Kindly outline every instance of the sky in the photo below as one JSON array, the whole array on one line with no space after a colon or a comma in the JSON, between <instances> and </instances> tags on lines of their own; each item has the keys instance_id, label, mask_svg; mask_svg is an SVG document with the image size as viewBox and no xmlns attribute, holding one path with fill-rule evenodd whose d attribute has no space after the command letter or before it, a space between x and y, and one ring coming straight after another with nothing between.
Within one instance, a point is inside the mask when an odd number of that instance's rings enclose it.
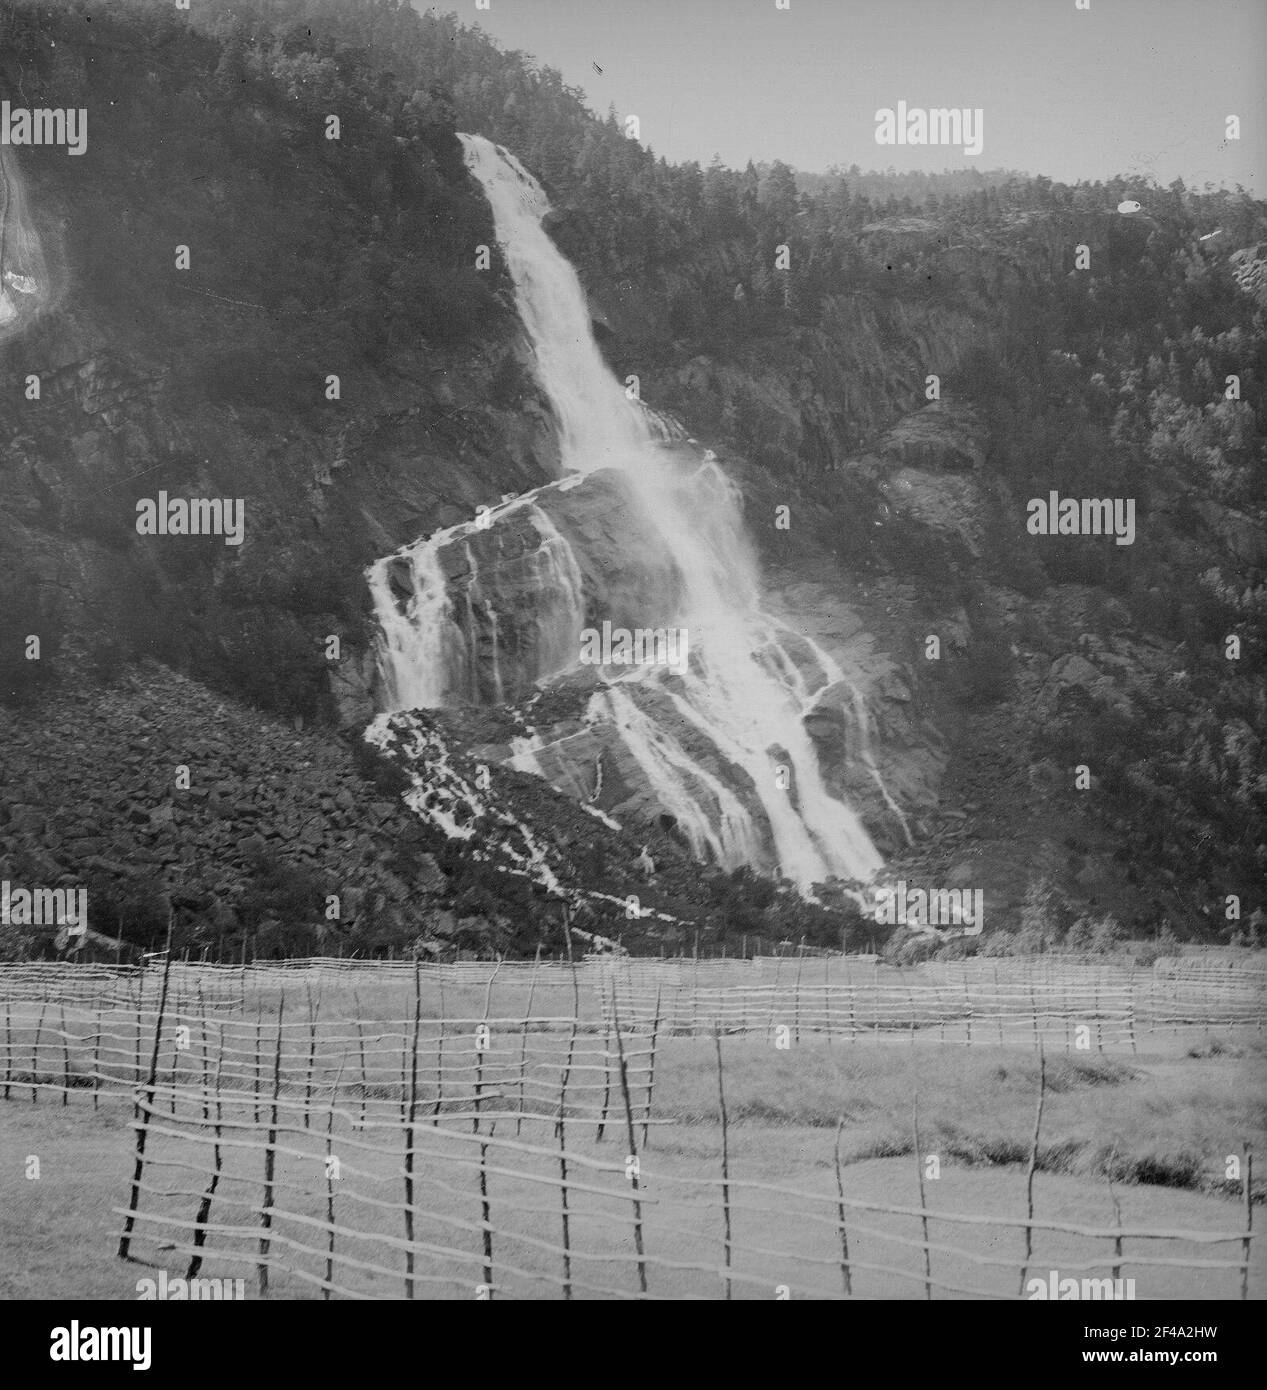
<instances>
[{"instance_id":1,"label":"sky","mask_svg":"<svg viewBox=\"0 0 1267 1390\"><path fill-rule=\"evenodd\" d=\"M638 115L642 142L671 161L721 159L730 166L780 159L808 173L856 163L864 169L1012 168L1065 181L1145 174L1166 185L1180 176L1190 185L1242 185L1267 197L1267 0L1089 0L1085 11L1072 0L788 0L784 10L773 0L490 0L483 10L472 0L441 0L439 7L481 27L507 49L522 49L584 91L591 109ZM876 112L902 101L909 107L982 109L984 145L976 157L943 147L876 144ZM1240 116L1240 140L1224 140L1227 115Z\"/></svg>"}]
</instances>

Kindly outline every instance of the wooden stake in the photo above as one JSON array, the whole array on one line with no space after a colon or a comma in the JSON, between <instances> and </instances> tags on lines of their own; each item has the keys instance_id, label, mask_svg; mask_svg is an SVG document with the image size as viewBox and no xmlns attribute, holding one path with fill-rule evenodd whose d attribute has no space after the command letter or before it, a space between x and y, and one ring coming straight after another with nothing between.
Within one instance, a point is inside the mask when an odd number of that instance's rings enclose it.
<instances>
[{"instance_id":1,"label":"wooden stake","mask_svg":"<svg viewBox=\"0 0 1267 1390\"><path fill-rule=\"evenodd\" d=\"M839 1120L834 1151L835 1174L838 1196L838 1222L841 1247L841 1269L845 1297L852 1296L851 1279L851 1269L849 1255L840 1146L844 1123L843 1115Z\"/></svg>"},{"instance_id":2,"label":"wooden stake","mask_svg":"<svg viewBox=\"0 0 1267 1390\"><path fill-rule=\"evenodd\" d=\"M309 1017L309 1038L310 1042L305 1079L305 1101L303 1113L303 1124L305 1129L310 1128L309 1109L311 1099L312 1077L315 1057L316 1041L316 1014L310 986L306 980L305 987Z\"/></svg>"},{"instance_id":3,"label":"wooden stake","mask_svg":"<svg viewBox=\"0 0 1267 1390\"><path fill-rule=\"evenodd\" d=\"M648 1147L649 1122L651 1115L658 1043L658 1035L661 1018L661 996L662 984L658 983L657 988L655 1015L653 1022L648 1070L647 1091L644 1112L642 1142L644 1150Z\"/></svg>"},{"instance_id":4,"label":"wooden stake","mask_svg":"<svg viewBox=\"0 0 1267 1390\"><path fill-rule=\"evenodd\" d=\"M830 957L824 956L824 1009L827 1034L829 1045L833 1042L833 1035Z\"/></svg>"},{"instance_id":5,"label":"wooden stake","mask_svg":"<svg viewBox=\"0 0 1267 1390\"><path fill-rule=\"evenodd\" d=\"M566 1063L561 1076L560 1089L559 1117L556 1125L559 1153L563 1270L564 1274L563 1292L565 1301L570 1301L572 1296L570 1240L570 1222L568 1192L568 1167L564 1126L566 1117L567 1089L573 1058L573 1051L576 1039L576 1021L574 1018L569 1041Z\"/></svg>"},{"instance_id":6,"label":"wooden stake","mask_svg":"<svg viewBox=\"0 0 1267 1390\"><path fill-rule=\"evenodd\" d=\"M252 1066L253 1122L257 1126L260 1121L259 1099L261 1091L262 1073L262 1021L263 1003L262 999L258 1002L255 1047Z\"/></svg>"},{"instance_id":7,"label":"wooden stake","mask_svg":"<svg viewBox=\"0 0 1267 1390\"><path fill-rule=\"evenodd\" d=\"M415 991L411 1066L409 1076L409 1089L405 1136L406 1144L405 1153L404 1186L405 1194L404 1221L406 1243L405 1260L405 1298L411 1300L414 1296L414 1155L415 1125L417 1106L417 1070L421 1007L421 984L420 963L415 959L414 983Z\"/></svg>"},{"instance_id":8,"label":"wooden stake","mask_svg":"<svg viewBox=\"0 0 1267 1390\"><path fill-rule=\"evenodd\" d=\"M724 1090L723 1063L719 1027L714 1028L714 1037L717 1065L717 1077L721 1134L722 1198L724 1234L724 1265L727 1272L724 1283L726 1301L732 1298L732 1282L729 1276L732 1263L732 1235L729 1176L728 1145L728 1121Z\"/></svg>"},{"instance_id":9,"label":"wooden stake","mask_svg":"<svg viewBox=\"0 0 1267 1390\"><path fill-rule=\"evenodd\" d=\"M488 1144L481 1139L480 1148L479 1183L481 1202L483 1258L483 1280L489 1291L489 1301L493 1299L492 1232L487 1180L488 1172L486 1162ZM489 1129L489 1139L495 1135L495 1121Z\"/></svg>"},{"instance_id":10,"label":"wooden stake","mask_svg":"<svg viewBox=\"0 0 1267 1390\"><path fill-rule=\"evenodd\" d=\"M209 1184L202 1197L194 1222L193 1245L199 1250L204 1246L206 1233L205 1229L213 1199L218 1186L222 1168L221 1136L222 1131L221 1075L224 1054L222 1049L218 1054L214 1080L215 1094L215 1116L213 1154L213 1169ZM200 1271L202 1260L200 1252L192 1255L186 1276L187 1280L195 1278Z\"/></svg>"},{"instance_id":11,"label":"wooden stake","mask_svg":"<svg viewBox=\"0 0 1267 1390\"><path fill-rule=\"evenodd\" d=\"M802 953L798 957L798 962L794 988L794 1041L799 1045L800 1004L801 994L801 978L804 961L804 957Z\"/></svg>"},{"instance_id":12,"label":"wooden stake","mask_svg":"<svg viewBox=\"0 0 1267 1390\"><path fill-rule=\"evenodd\" d=\"M626 1114L630 1167L630 1178L635 1194L639 1191L639 1185L637 1161L638 1153L635 1140L633 1115L628 1082L626 1062L618 1015L613 1000L613 1019L618 1051L619 1073ZM635 1246L638 1257L639 1290L644 1294L648 1291L644 1253L641 1201L635 1196L633 1204Z\"/></svg>"},{"instance_id":13,"label":"wooden stake","mask_svg":"<svg viewBox=\"0 0 1267 1390\"><path fill-rule=\"evenodd\" d=\"M439 1021L439 1030L437 1038L436 1063L436 1091L432 1113L433 1124L438 1122L438 1116L442 1108L444 1079L443 1074L443 1067L444 1049L446 1037L446 1022L443 1012L443 995L441 986L441 1017Z\"/></svg>"},{"instance_id":14,"label":"wooden stake","mask_svg":"<svg viewBox=\"0 0 1267 1390\"><path fill-rule=\"evenodd\" d=\"M361 1021L362 1017L357 993L354 989L353 994L361 1077L361 1084L360 1088L361 1098L359 1127L363 1132L366 1122L367 1103L368 1095L368 1080L364 1038Z\"/></svg>"},{"instance_id":15,"label":"wooden stake","mask_svg":"<svg viewBox=\"0 0 1267 1390\"><path fill-rule=\"evenodd\" d=\"M325 1267L325 1279L322 1290L323 1300L329 1300L333 1278L335 1247L335 1216L332 1139L336 1099L343 1071L343 1058L341 1057L338 1071L332 1087L326 1122L326 1179L327 1255Z\"/></svg>"},{"instance_id":16,"label":"wooden stake","mask_svg":"<svg viewBox=\"0 0 1267 1390\"><path fill-rule=\"evenodd\" d=\"M1246 1140L1243 1144L1245 1154L1243 1188L1245 1219L1245 1233L1242 1243L1241 1301L1245 1301L1248 1297L1250 1251L1252 1238L1252 1145Z\"/></svg>"},{"instance_id":17,"label":"wooden stake","mask_svg":"<svg viewBox=\"0 0 1267 1390\"><path fill-rule=\"evenodd\" d=\"M68 1103L70 1084L70 1072L65 1007L64 1003L60 1006L62 1050L63 1054L63 1075L62 1104L64 1108Z\"/></svg>"},{"instance_id":18,"label":"wooden stake","mask_svg":"<svg viewBox=\"0 0 1267 1390\"><path fill-rule=\"evenodd\" d=\"M202 1118L205 1123L209 1117L209 1097L208 1074L209 1052L207 1040L208 1031L206 1005L201 982L196 985L199 1008L199 1084Z\"/></svg>"},{"instance_id":19,"label":"wooden stake","mask_svg":"<svg viewBox=\"0 0 1267 1390\"><path fill-rule=\"evenodd\" d=\"M1025 1227L1025 1248L1024 1261L1021 1267L1018 1294L1024 1294L1029 1263L1032 1252L1033 1192L1034 1178L1037 1166L1039 1140L1045 1095L1045 1054L1040 1043L1039 1054L1040 1070L1039 1087L1034 1126L1026 1183L1027 1209L1027 1223Z\"/></svg>"},{"instance_id":20,"label":"wooden stake","mask_svg":"<svg viewBox=\"0 0 1267 1390\"><path fill-rule=\"evenodd\" d=\"M519 1071L518 1102L515 1133L517 1138L520 1134L525 1097L527 1060L527 1049L528 1029L537 981L537 974L540 967L540 945L538 945L536 959L530 981L530 988L521 1033L521 1050Z\"/></svg>"},{"instance_id":21,"label":"wooden stake","mask_svg":"<svg viewBox=\"0 0 1267 1390\"><path fill-rule=\"evenodd\" d=\"M596 1142L601 1142L608 1117L609 1111L611 1084L611 1033L609 1025L605 1030L604 1037L604 1090L600 1118L596 1132ZM614 1012L615 1004L613 993L612 1006Z\"/></svg>"},{"instance_id":22,"label":"wooden stake","mask_svg":"<svg viewBox=\"0 0 1267 1390\"><path fill-rule=\"evenodd\" d=\"M1121 1277L1121 1262L1123 1241L1121 1231L1121 1207L1113 1185L1112 1168L1117 1156L1116 1148L1108 1160L1107 1181L1115 1218L1116 1233L1114 1239L1114 1264L1111 1271L1112 1278L1116 1281Z\"/></svg>"},{"instance_id":23,"label":"wooden stake","mask_svg":"<svg viewBox=\"0 0 1267 1390\"><path fill-rule=\"evenodd\" d=\"M913 1124L914 1146L920 1202L923 1245L923 1255L926 1299L931 1301L931 1253L929 1247L929 1229L926 1211L925 1190L918 1120L918 1090L913 1097Z\"/></svg>"},{"instance_id":24,"label":"wooden stake","mask_svg":"<svg viewBox=\"0 0 1267 1390\"><path fill-rule=\"evenodd\" d=\"M33 1043L31 1086L32 1104L38 1104L38 1083L39 1079L38 1062L40 1038L48 1006L47 997L42 1004Z\"/></svg>"},{"instance_id":25,"label":"wooden stake","mask_svg":"<svg viewBox=\"0 0 1267 1390\"><path fill-rule=\"evenodd\" d=\"M260 1215L261 1234L257 1267L258 1286L261 1298L268 1297L269 1271L268 1260L271 1242L268 1233L271 1229L275 1170L283 1031L284 991L278 1001L277 1038L274 1059L271 1114L265 1152L263 1200Z\"/></svg>"},{"instance_id":26,"label":"wooden stake","mask_svg":"<svg viewBox=\"0 0 1267 1390\"><path fill-rule=\"evenodd\" d=\"M171 924L169 919L166 953L147 1085L146 1108L138 1123L133 1177L128 1211L117 1251L118 1258L129 1259L131 1235L134 1228L144 1164L144 1158L150 1123L150 1109L154 1100L161 1036L166 1006L171 959Z\"/></svg>"}]
</instances>

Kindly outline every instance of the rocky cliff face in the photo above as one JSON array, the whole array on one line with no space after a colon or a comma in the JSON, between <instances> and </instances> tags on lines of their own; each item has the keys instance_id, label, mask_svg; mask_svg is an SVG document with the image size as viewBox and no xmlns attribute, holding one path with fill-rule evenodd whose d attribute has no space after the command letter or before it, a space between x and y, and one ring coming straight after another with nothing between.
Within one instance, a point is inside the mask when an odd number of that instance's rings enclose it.
<instances>
[{"instance_id":1,"label":"rocky cliff face","mask_svg":"<svg viewBox=\"0 0 1267 1390\"><path fill-rule=\"evenodd\" d=\"M539 775L598 815L645 836L668 833L688 852L724 858L716 829L742 813L752 824L753 841L743 849L743 861L768 872L776 867L761 848L772 843L771 826L752 778L682 700L684 671L609 683L620 667L577 666L581 631L672 629L680 610L680 572L619 471L601 470L538 489L381 561L371 576L384 634L384 702L390 709L462 705L505 707L513 737L474 750L488 761ZM932 794L934 757L915 771L900 752L903 715L886 708L883 722L889 741L875 738L873 710L887 689L905 689L891 661L879 656L839 594L804 583L774 596L779 656L815 694L802 716L829 793L860 810L872 838L885 845L905 842L904 812L886 789L891 777L908 801ZM686 447L667 442L661 448L681 450L687 477L699 458ZM840 675L824 678L823 656ZM905 728L908 750L919 741Z\"/></svg>"},{"instance_id":2,"label":"rocky cliff face","mask_svg":"<svg viewBox=\"0 0 1267 1390\"><path fill-rule=\"evenodd\" d=\"M216 919L231 934L260 872L260 852L350 886L349 929L363 900L386 932L434 920L494 922L497 912L459 907L434 834L429 865L399 862L390 842L410 843L395 791L366 800L336 731L357 736L379 709L408 702L384 685L367 569L380 565L386 594L402 622L418 589L400 548L447 531L436 551L464 673L447 697L484 711L446 730L472 764L495 768L518 798L534 774L540 785L509 815L567 822L550 872L580 884L596 838L614 844L604 876L650 841L664 861L687 865L698 845L603 708L586 673L550 680L566 659L559 634L576 624L640 627L671 588L667 563L629 523L619 479L603 475L560 489L553 421L529 374L527 349L509 315L474 348L402 348L339 403L308 396L246 403L192 388L186 368L146 352L108 316L82 308L71 290L0 350L0 580L14 626L5 670L14 675L18 638L44 636L43 672L64 674L63 699L5 719L5 745L34 750L33 763L10 754L6 865L56 882L91 871L126 898L138 873L190 922ZM737 481L767 569L769 606L788 628L824 648L848 678L821 691L804 718L829 792L854 804L894 872L983 882L993 914L1013 914L1036 862L1046 863L1072 894L1123 907L1125 869L1107 869L1071 819L1046 810L1048 788L1023 765L1029 730L1061 688L1107 682L1127 700L1133 682L1165 656L1122 637L1085 652L1078 594L1061 589L1036 604L990 576L983 526L997 500L981 474L986 445L977 416L960 402L926 400L928 373L954 374L992 323L989 296L1021 251L940 247L936 269L954 295L832 300L814 333L755 351L647 362L648 320L672 291L671 276L647 287L590 285L600 340L615 368L640 372L649 400L680 416ZM191 745L209 773L201 791L180 801L124 777L105 805L108 763L37 785L36 768L60 746L84 746L89 718L144 762L155 688L171 735L163 767ZM244 499L244 543L137 535L136 502L167 494ZM899 534L975 579L930 610L927 593L858 563L882 537ZM707 801L719 779L759 822L759 800L671 710L668 686L638 692L698 763L693 795ZM275 794L232 797L241 714L224 725L211 686L306 727L248 741L245 763ZM1013 688L992 692L988 718L944 674L966 664L987 629L1021 658ZM1263 533L1252 521L1205 500L1202 524L1246 564L1262 564ZM885 229L896 257L926 250L927 229ZM310 749L324 790L291 779L296 741ZM1013 640L1036 623L1063 635L1042 653ZM192 678L126 675L137 661L154 657ZM1055 255L1057 232L1039 222L1025 234ZM567 589L568 624L539 600ZM724 256L689 273L743 275ZM505 498L536 491L532 505L497 511ZM556 535L577 569L563 585ZM934 666L923 647L936 633L946 664ZM775 508L792 506L792 531L775 526Z\"/></svg>"},{"instance_id":3,"label":"rocky cliff face","mask_svg":"<svg viewBox=\"0 0 1267 1390\"><path fill-rule=\"evenodd\" d=\"M152 653L280 711L363 721L370 715L365 566L400 544L474 514L476 504L544 482L551 472L552 436L544 410L520 376L514 339L463 361L437 365L422 351L397 361L372 397L328 413L279 400L274 408L215 406L189 392L174 369L107 346L107 329L55 311L0 353L5 405L0 406L0 505L4 508L5 575L54 629L125 660ZM220 537L138 536L136 504L161 492L173 497L241 498L245 516L245 539L231 548ZM338 636L347 655L328 662L322 653L330 635ZM24 400L28 372L39 375L39 400ZM495 377L504 396L493 403Z\"/></svg>"},{"instance_id":4,"label":"rocky cliff face","mask_svg":"<svg viewBox=\"0 0 1267 1390\"><path fill-rule=\"evenodd\" d=\"M522 369L523 349L514 338L436 371L423 353L400 356L375 396L330 419L255 409L190 407L170 369L110 353L104 331L55 313L8 358L8 442L0 475L13 568L50 595L67 651L82 650L112 676L121 633L124 661L152 654L285 711L299 671L312 744L323 746L322 716L355 733L392 699L383 687L365 569L398 547L451 527L454 536L438 550L458 637L470 657L458 703L507 702L511 717L496 738L467 729L470 758L516 775L535 774L577 804L592 836L620 827L660 855L688 855L691 839L610 722L591 710L594 688L583 673L533 693L534 683L562 663L538 602L551 532L564 538L578 565L576 601L587 624L642 625L666 586L666 557L635 544L618 478L600 475L573 489L544 486L554 466L551 420ZM849 675L847 683L823 691L805 719L829 790L857 807L885 855L902 854L936 807L947 750L936 711L904 651L902 600L882 615L866 586L844 578L816 544L774 567L770 605L787 624L824 647ZM120 817L104 836L89 834L95 870L125 887L141 865L191 914L212 901L231 915L252 881L245 841L259 828L285 864L317 867L383 907L393 903L414 917L444 908L443 884L408 883L392 872L386 845L338 853L352 812L298 792L283 771L291 755L266 741L247 761L280 777L280 794L237 825L211 788L191 800L226 828L204 847L216 870L197 871L186 894L188 851L150 844L151 822ZM971 473L980 451L970 416L933 407L898 414L891 402L908 398L912 366L936 340L950 357L967 328L921 315L903 319L912 336L896 359L864 334L837 370L849 385L832 416L880 433L868 455L841 463L841 473L866 481L880 504L906 508L970 543ZM135 501L163 487L168 493L245 498L246 540L235 550L213 537L177 550L168 539L135 534ZM798 399L773 369L763 406L802 438L819 427L822 399ZM22 855L39 850L33 815L61 834L65 792L21 790ZM706 406L710 390L751 391L744 372L695 362L678 374L678 390ZM650 687L646 694L710 778L725 769ZM743 480L750 514L779 492L744 460L723 451L728 468ZM43 364L39 410L16 406L18 374L33 353ZM194 738L207 697L167 701L167 718ZM412 595L403 560L386 560L387 585L401 607ZM535 504L496 515L501 498L537 488ZM728 788L759 817L761 809L740 776ZM108 700L122 718L134 689L126 682ZM314 843L290 838L297 817ZM338 659L324 657L329 637L339 637ZM617 313L608 351L620 350ZM212 772L212 787L233 774Z\"/></svg>"},{"instance_id":5,"label":"rocky cliff face","mask_svg":"<svg viewBox=\"0 0 1267 1390\"><path fill-rule=\"evenodd\" d=\"M621 474L606 471L547 485L488 509L476 520L445 529L381 562L371 577L387 632L417 668L399 690L383 691L383 703L397 707L459 703L492 704L524 699L537 682L577 663L579 630L607 620L617 626L637 627L671 622L675 609L676 580L669 555L635 518L628 486Z\"/></svg>"}]
</instances>

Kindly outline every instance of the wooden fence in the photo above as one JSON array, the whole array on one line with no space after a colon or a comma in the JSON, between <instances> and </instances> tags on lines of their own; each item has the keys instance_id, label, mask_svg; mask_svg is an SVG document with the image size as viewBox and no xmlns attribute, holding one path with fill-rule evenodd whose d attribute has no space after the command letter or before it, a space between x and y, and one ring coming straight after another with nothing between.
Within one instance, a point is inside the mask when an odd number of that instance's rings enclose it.
<instances>
[{"instance_id":1,"label":"wooden fence","mask_svg":"<svg viewBox=\"0 0 1267 1390\"><path fill-rule=\"evenodd\" d=\"M870 1200L857 1192L830 1136L798 1186L743 1173L730 1151L724 1056L775 1026L820 1033L829 1041L890 1032L894 1021L926 1036L949 1023L950 998L966 987L979 1039L1006 1017L999 1002L1013 1000L1032 1037L1034 1019L1074 1008L1043 991L1075 988L1062 978L944 971L910 994L874 970L868 996L861 971L828 960L821 985L807 977L823 960L749 964L602 961L579 965L391 967L376 977L343 967L166 967L139 981L134 995L32 995L11 978L0 994L3 1100L133 1107L135 1146L118 1252L191 1278L253 1276L258 1296L379 1298L1026 1297L1029 1278L1081 1278L1138 1281L1142 1297L1182 1272L1225 1297L1249 1296L1252 1240L1252 1158L1244 1154L1243 1214L1237 1230L1159 1229L1117 1216L1110 1226L1035 1215L1035 1174L1042 1114L1041 1084L1022 1213L1001 1217L929 1204L916 1115L910 1200ZM690 1126L667 1134L653 1107L657 1055L671 1032L712 1033L716 1060L718 1151L704 1151ZM1099 1007L1101 1024L1112 1019L1109 991L1130 987L1137 1029L1146 1013L1142 978L1126 986L1105 976L1082 979L1075 1007ZM407 988L410 1008L381 1019L361 1009L360 986L381 980L379 996ZM234 976L251 1012L230 1018L206 1005L216 979ZM1203 1014L1249 1022L1219 989L1204 996ZM494 1008L498 988L528 1004L514 1015ZM567 988L574 1007L557 1011L554 991Z\"/></svg>"}]
</instances>

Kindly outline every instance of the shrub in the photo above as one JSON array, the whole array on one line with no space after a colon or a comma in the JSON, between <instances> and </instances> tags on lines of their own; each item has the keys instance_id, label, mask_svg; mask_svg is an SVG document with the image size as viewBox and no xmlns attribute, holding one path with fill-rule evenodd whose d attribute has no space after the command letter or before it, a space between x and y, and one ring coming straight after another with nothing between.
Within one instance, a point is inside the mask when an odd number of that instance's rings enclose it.
<instances>
[{"instance_id":1,"label":"shrub","mask_svg":"<svg viewBox=\"0 0 1267 1390\"><path fill-rule=\"evenodd\" d=\"M143 948L152 949L164 939L171 907L162 878L135 875L126 879L117 879L100 871L88 875L86 883L92 926L97 930Z\"/></svg>"},{"instance_id":2,"label":"shrub","mask_svg":"<svg viewBox=\"0 0 1267 1390\"><path fill-rule=\"evenodd\" d=\"M941 944L935 954L935 959L942 961L962 960L981 954L979 940L975 938L957 937Z\"/></svg>"},{"instance_id":3,"label":"shrub","mask_svg":"<svg viewBox=\"0 0 1267 1390\"><path fill-rule=\"evenodd\" d=\"M1053 949L1062 938L1061 917L1064 905L1061 896L1049 879L1041 877L1029 883L1020 915L1020 924L1016 944L1017 954L1036 954Z\"/></svg>"},{"instance_id":4,"label":"shrub","mask_svg":"<svg viewBox=\"0 0 1267 1390\"><path fill-rule=\"evenodd\" d=\"M1123 936L1123 927L1112 915L1106 915L1094 922L1092 950L1098 954L1107 954L1116 949Z\"/></svg>"},{"instance_id":5,"label":"shrub","mask_svg":"<svg viewBox=\"0 0 1267 1390\"><path fill-rule=\"evenodd\" d=\"M1069 928L1064 943L1064 949L1069 952L1079 954L1088 953L1095 949L1095 927L1091 918L1083 913Z\"/></svg>"}]
</instances>

